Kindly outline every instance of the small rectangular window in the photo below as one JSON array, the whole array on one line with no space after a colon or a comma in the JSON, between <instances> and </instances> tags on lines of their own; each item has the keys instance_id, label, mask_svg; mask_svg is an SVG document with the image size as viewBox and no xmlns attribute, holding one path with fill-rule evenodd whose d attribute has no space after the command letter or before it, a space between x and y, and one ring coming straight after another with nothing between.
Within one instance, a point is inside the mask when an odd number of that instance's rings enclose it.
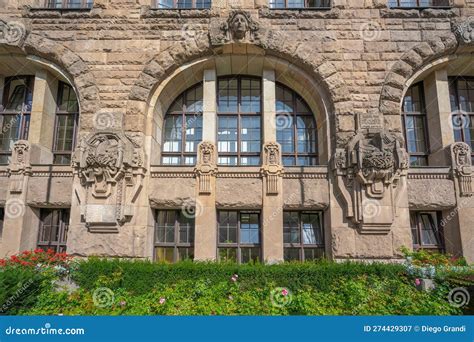
<instances>
[{"instance_id":1,"label":"small rectangular window","mask_svg":"<svg viewBox=\"0 0 474 342\"><path fill-rule=\"evenodd\" d=\"M67 237L69 226L70 209L40 209L40 225L37 244L38 248L41 248L45 250L52 249L56 252L65 252L66 250Z\"/></svg>"},{"instance_id":2,"label":"small rectangular window","mask_svg":"<svg viewBox=\"0 0 474 342\"><path fill-rule=\"evenodd\" d=\"M269 0L269 7L272 9L302 9L306 8L311 9L331 9L331 0Z\"/></svg>"},{"instance_id":3,"label":"small rectangular window","mask_svg":"<svg viewBox=\"0 0 474 342\"><path fill-rule=\"evenodd\" d=\"M172 263L188 259L191 260L194 258L194 217L190 217L189 214L180 210L160 210L156 212L155 235L155 261Z\"/></svg>"},{"instance_id":4,"label":"small rectangular window","mask_svg":"<svg viewBox=\"0 0 474 342\"><path fill-rule=\"evenodd\" d=\"M155 8L160 9L207 9L211 8L211 0L155 0Z\"/></svg>"},{"instance_id":5,"label":"small rectangular window","mask_svg":"<svg viewBox=\"0 0 474 342\"><path fill-rule=\"evenodd\" d=\"M93 6L93 0L46 0L45 3L45 8L60 9L83 9L92 8Z\"/></svg>"},{"instance_id":6,"label":"small rectangular window","mask_svg":"<svg viewBox=\"0 0 474 342\"><path fill-rule=\"evenodd\" d=\"M449 8L453 5L451 0L388 0L388 8L416 9L431 8Z\"/></svg>"},{"instance_id":7,"label":"small rectangular window","mask_svg":"<svg viewBox=\"0 0 474 342\"><path fill-rule=\"evenodd\" d=\"M257 262L261 260L260 235L260 212L232 211L218 211L218 255L220 261L231 261L239 263Z\"/></svg>"},{"instance_id":8,"label":"small rectangular window","mask_svg":"<svg viewBox=\"0 0 474 342\"><path fill-rule=\"evenodd\" d=\"M442 230L440 224L441 212L424 212L412 211L410 214L411 229L414 249L431 249L439 251L444 251L444 243Z\"/></svg>"},{"instance_id":9,"label":"small rectangular window","mask_svg":"<svg viewBox=\"0 0 474 342\"><path fill-rule=\"evenodd\" d=\"M322 223L322 213L318 212L285 211L283 214L283 227L284 249L284 261L306 261L318 259L324 257L324 251L325 247L324 242L324 235Z\"/></svg>"}]
</instances>

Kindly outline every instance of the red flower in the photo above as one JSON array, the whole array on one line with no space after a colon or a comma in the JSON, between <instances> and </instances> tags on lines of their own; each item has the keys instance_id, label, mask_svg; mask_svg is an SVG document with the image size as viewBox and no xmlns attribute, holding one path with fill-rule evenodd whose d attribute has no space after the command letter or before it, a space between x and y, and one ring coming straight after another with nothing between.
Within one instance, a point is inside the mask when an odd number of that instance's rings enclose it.
<instances>
[{"instance_id":1,"label":"red flower","mask_svg":"<svg viewBox=\"0 0 474 342\"><path fill-rule=\"evenodd\" d=\"M45 251L41 248L38 248L34 250L34 253L42 253Z\"/></svg>"}]
</instances>

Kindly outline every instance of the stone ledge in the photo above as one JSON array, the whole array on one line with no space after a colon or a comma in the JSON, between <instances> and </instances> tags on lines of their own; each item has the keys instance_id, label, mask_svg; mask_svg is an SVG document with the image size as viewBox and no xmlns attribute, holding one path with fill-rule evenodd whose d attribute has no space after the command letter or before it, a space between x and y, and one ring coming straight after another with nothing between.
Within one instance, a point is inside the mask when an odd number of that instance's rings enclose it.
<instances>
[{"instance_id":1,"label":"stone ledge","mask_svg":"<svg viewBox=\"0 0 474 342\"><path fill-rule=\"evenodd\" d=\"M84 8L64 9L32 7L29 7L25 9L24 17L29 18L72 18L98 18L100 17L99 13L100 9L94 8Z\"/></svg>"},{"instance_id":2,"label":"stone ledge","mask_svg":"<svg viewBox=\"0 0 474 342\"><path fill-rule=\"evenodd\" d=\"M460 10L452 8L442 9L435 9L431 8L425 9L387 9L389 8L380 10L380 17L383 18L450 18L460 16Z\"/></svg>"}]
</instances>

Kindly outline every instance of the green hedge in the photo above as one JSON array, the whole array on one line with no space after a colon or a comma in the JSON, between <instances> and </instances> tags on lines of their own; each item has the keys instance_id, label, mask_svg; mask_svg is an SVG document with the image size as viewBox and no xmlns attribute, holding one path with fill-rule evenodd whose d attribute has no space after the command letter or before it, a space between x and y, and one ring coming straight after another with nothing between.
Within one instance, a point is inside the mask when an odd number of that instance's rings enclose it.
<instances>
[{"instance_id":1,"label":"green hedge","mask_svg":"<svg viewBox=\"0 0 474 342\"><path fill-rule=\"evenodd\" d=\"M158 284L170 285L182 280L205 280L211 284L215 284L228 279L234 274L238 274L240 283L243 289L266 286L270 282L276 283L283 287L294 288L301 288L305 286L310 286L317 290L326 291L330 289L333 284L345 279L355 278L362 275L368 275L387 279L400 278L404 273L403 265L378 263L368 264L351 262L343 263L335 263L327 261L322 261L314 263L288 263L276 265L241 265L221 263L210 263L184 262L172 265L155 263L146 261L126 261L118 259L108 260L92 258L87 261L80 263L78 271L74 274L74 280L84 289L93 290L97 285L98 278L102 277L117 279L108 286L114 289L120 288L138 294L143 294L149 292Z\"/></svg>"}]
</instances>

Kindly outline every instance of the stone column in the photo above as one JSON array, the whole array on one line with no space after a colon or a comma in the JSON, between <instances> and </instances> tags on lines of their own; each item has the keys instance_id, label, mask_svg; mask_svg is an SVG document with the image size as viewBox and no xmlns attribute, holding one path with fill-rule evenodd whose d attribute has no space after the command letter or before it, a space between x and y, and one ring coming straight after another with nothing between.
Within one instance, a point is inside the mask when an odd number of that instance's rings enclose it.
<instances>
[{"instance_id":1,"label":"stone column","mask_svg":"<svg viewBox=\"0 0 474 342\"><path fill-rule=\"evenodd\" d=\"M215 203L216 190L217 156L217 132L216 73L215 69L204 70L203 95L203 141L198 148L198 159L195 171L197 184L196 189L195 200L195 246L194 248L195 260L203 261L210 260L216 260L217 254L217 215Z\"/></svg>"},{"instance_id":2,"label":"stone column","mask_svg":"<svg viewBox=\"0 0 474 342\"><path fill-rule=\"evenodd\" d=\"M449 92L448 74L446 69L442 69L434 72L424 81L424 86L426 110L428 126L428 137L431 153L429 157L429 163L434 166L439 165L446 165L448 162L445 148L454 142L453 128L451 123L451 110Z\"/></svg>"},{"instance_id":3,"label":"stone column","mask_svg":"<svg viewBox=\"0 0 474 342\"><path fill-rule=\"evenodd\" d=\"M281 152L280 146L276 141L276 106L275 74L274 70L263 70L263 87L262 91L263 97L263 139L262 162L263 188L262 227L262 238L263 260L267 263L275 263L283 261L283 188Z\"/></svg>"},{"instance_id":4,"label":"stone column","mask_svg":"<svg viewBox=\"0 0 474 342\"><path fill-rule=\"evenodd\" d=\"M48 164L52 163L53 156L51 151L53 144L54 131L56 107L57 85L57 79L45 70L40 70L35 73L34 88L29 133L28 141L30 141L32 151L31 155L32 163Z\"/></svg>"}]
</instances>

